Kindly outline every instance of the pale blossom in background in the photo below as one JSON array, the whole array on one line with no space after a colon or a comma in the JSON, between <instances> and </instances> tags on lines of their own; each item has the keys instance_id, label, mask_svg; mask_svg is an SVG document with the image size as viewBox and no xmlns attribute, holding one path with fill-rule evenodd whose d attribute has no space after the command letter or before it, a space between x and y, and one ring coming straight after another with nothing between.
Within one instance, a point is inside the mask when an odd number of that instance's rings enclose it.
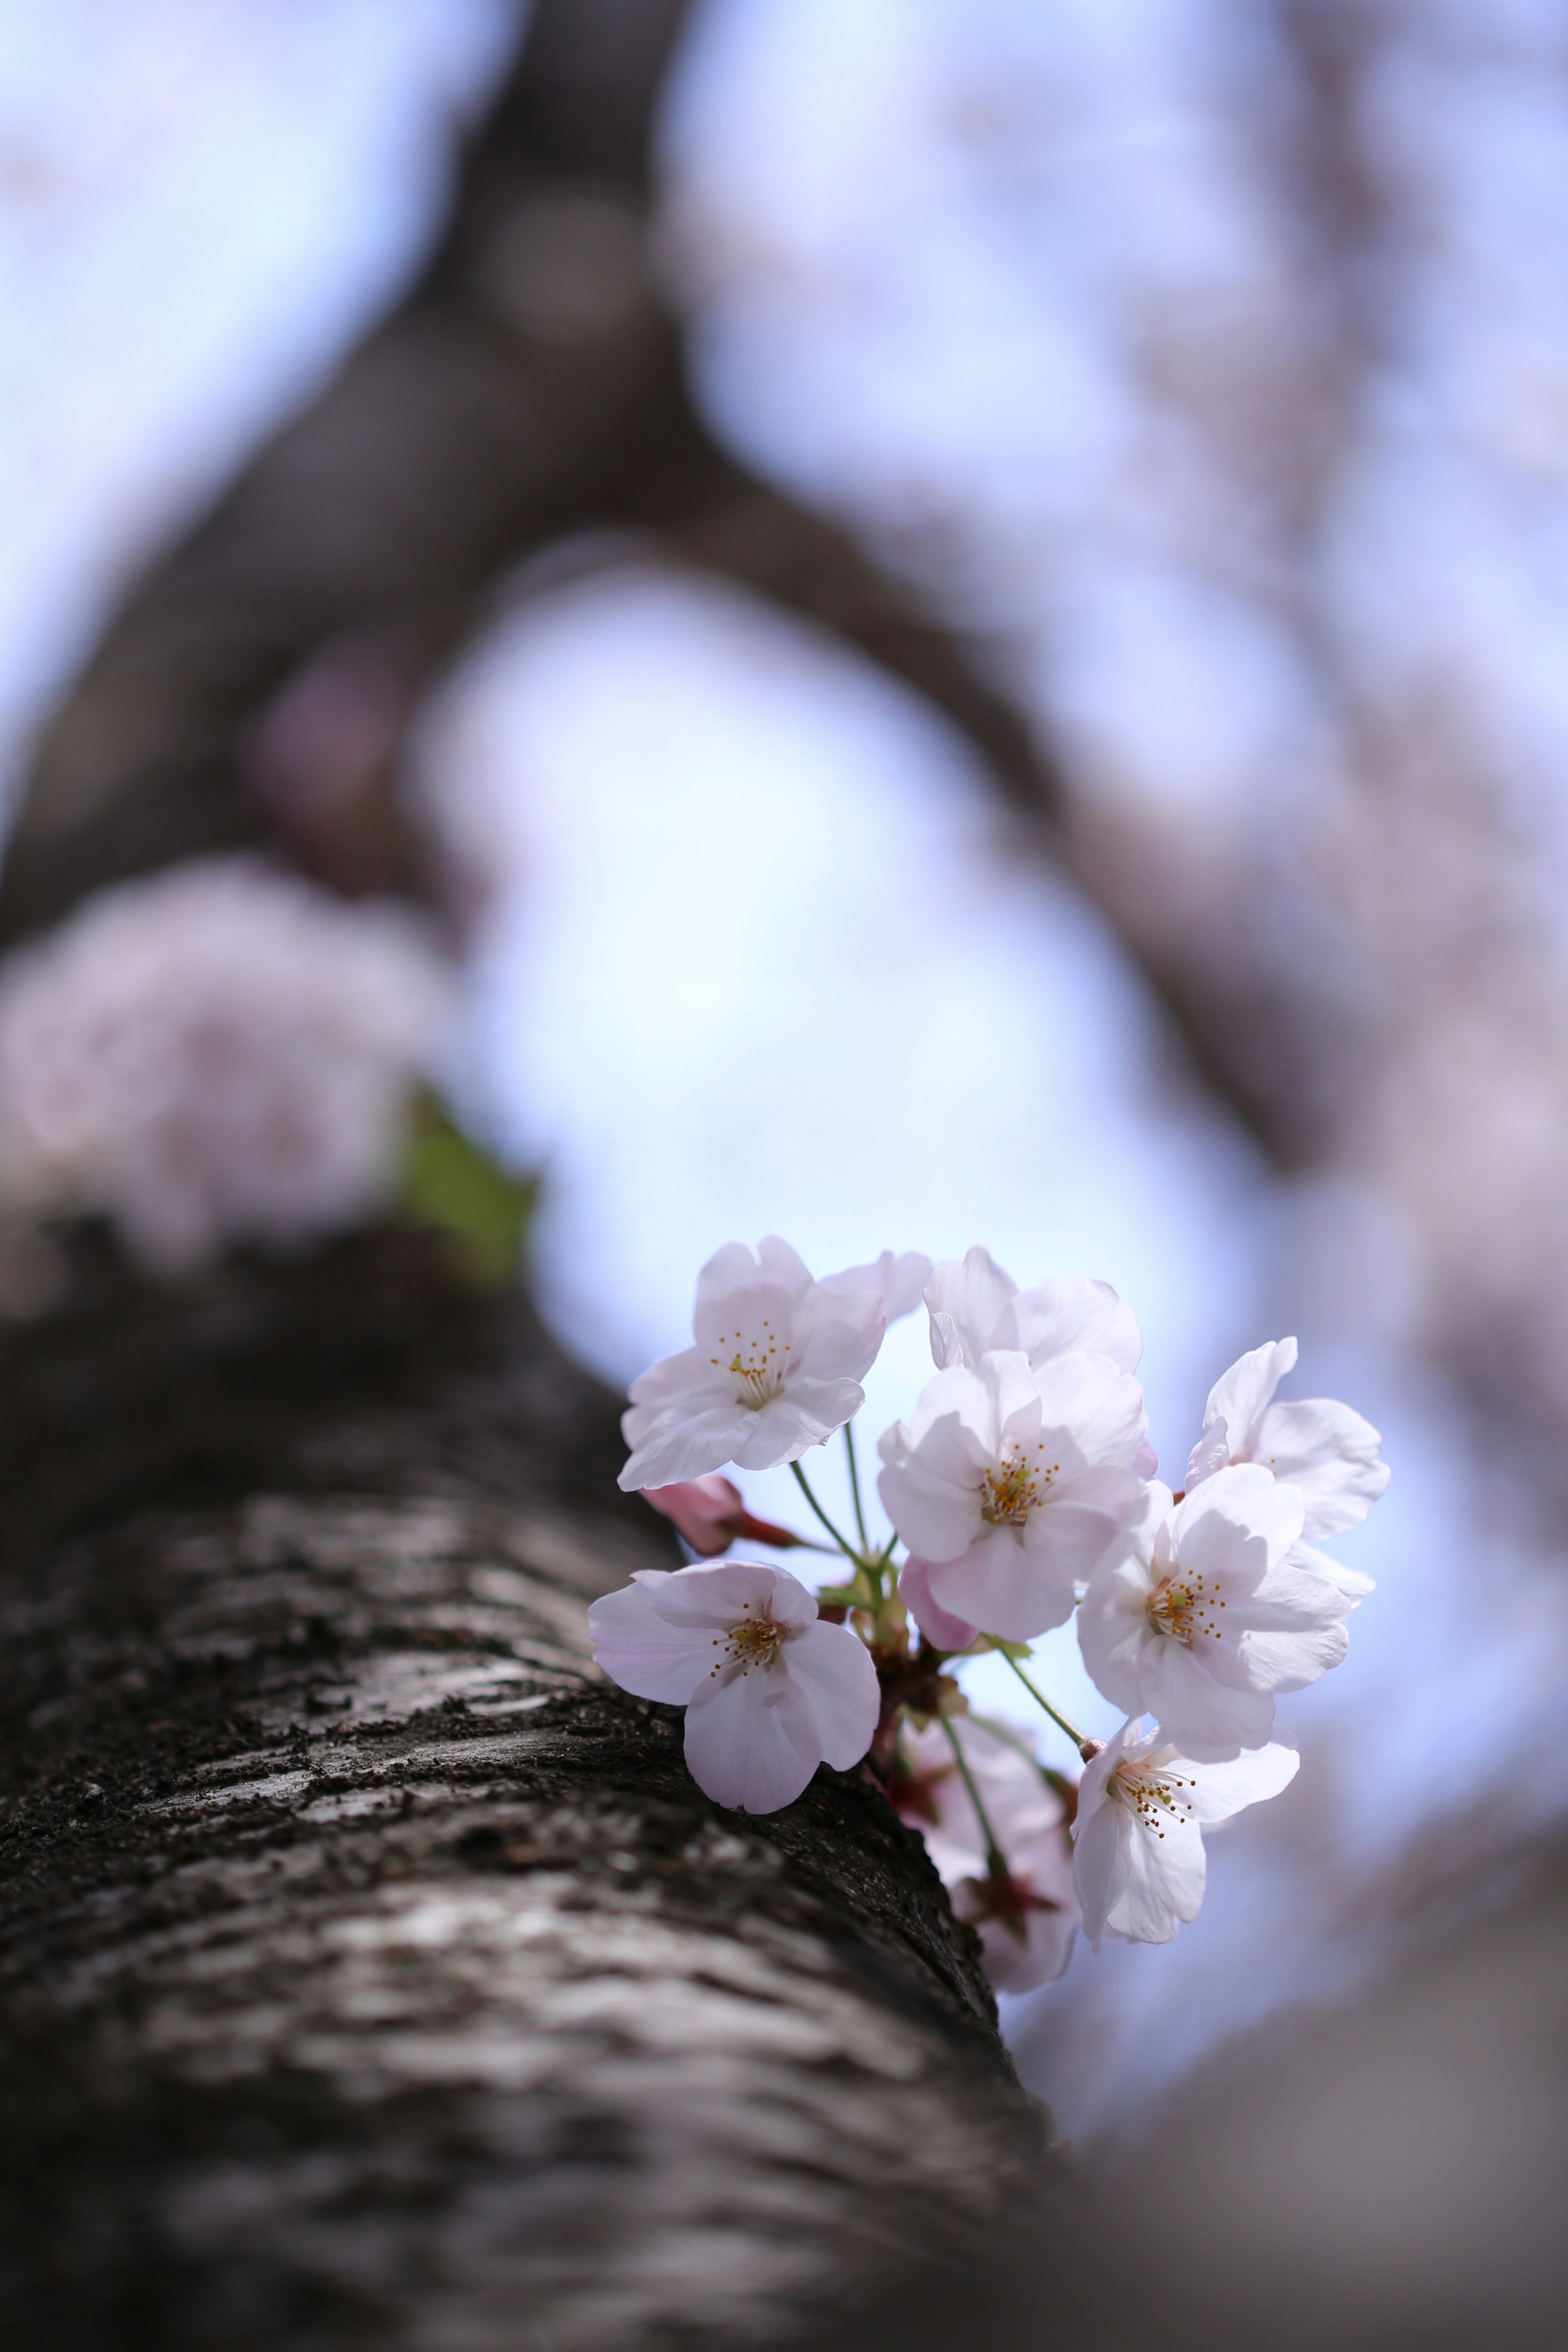
<instances>
[{"instance_id":1,"label":"pale blossom in background","mask_svg":"<svg viewBox=\"0 0 1568 2352\"><path fill-rule=\"evenodd\" d=\"M416 1087L437 1071L447 1049L455 996L449 971L411 914L387 905L351 904L248 858L199 860L101 893L43 941L16 952L0 976L0 1200L14 1217L95 1211L109 1216L135 1256L163 1274L193 1268L234 1242L289 1246L364 1220L390 1196Z\"/></svg>"},{"instance_id":2,"label":"pale blossom in background","mask_svg":"<svg viewBox=\"0 0 1568 2352\"><path fill-rule=\"evenodd\" d=\"M786 1569L756 1561L731 1561L672 1571L637 1570L629 1584L593 1602L588 1618L595 1659L613 1681L637 1696L686 1706L685 1756L693 1779L719 1804L763 1813L777 1811L800 1795L821 1762L847 1770L865 1755L876 1729L881 1700L869 1651L851 1629L821 1620L815 1597Z\"/></svg>"},{"instance_id":3,"label":"pale blossom in background","mask_svg":"<svg viewBox=\"0 0 1568 2352\"><path fill-rule=\"evenodd\" d=\"M893 1792L901 1817L921 1831L960 1916L978 1927L988 1979L998 1990L1019 1992L1058 1978L1068 1965L1079 1922L1067 1803L1036 1762L1030 1736L1021 1727L1007 1727L1008 1737L968 1715L952 1725L1007 1864L1010 1894L1016 1906L1010 1919L996 1916L995 1884L988 1881L986 1839L954 1759L948 1734L939 1723L901 1734Z\"/></svg>"},{"instance_id":4,"label":"pale blossom in background","mask_svg":"<svg viewBox=\"0 0 1568 2352\"><path fill-rule=\"evenodd\" d=\"M975 1368L954 1363L926 1384L910 1422L896 1423L881 1436L879 1490L889 1518L910 1550L927 1564L927 1588L941 1610L1010 1640L1027 1640L1065 1621L1073 1609L1076 1581L1086 1578L1140 1505L1137 1464L1145 1432L1142 1391L1132 1376L1106 1356L1071 1352L1034 1370L1020 1350L984 1353Z\"/></svg>"},{"instance_id":5,"label":"pale blossom in background","mask_svg":"<svg viewBox=\"0 0 1568 2352\"><path fill-rule=\"evenodd\" d=\"M1163 1483L1146 1487L1142 1510L1119 1549L1097 1567L1077 1614L1078 1633L1085 1663L1099 1689L1131 1716L1152 1714L1187 1755L1218 1759L1266 1743L1274 1726L1274 1693L1303 1688L1344 1658L1350 1599L1292 1559L1304 1512L1300 1493L1256 1464L1220 1469L1177 1505Z\"/></svg>"},{"instance_id":6,"label":"pale blossom in background","mask_svg":"<svg viewBox=\"0 0 1568 2352\"><path fill-rule=\"evenodd\" d=\"M622 1426L631 1454L619 1477L622 1488L637 1489L691 1480L731 1462L756 1471L795 1460L851 1419L865 1399L859 1382L878 1353L888 1320L888 1299L870 1267L866 1289L839 1288L843 1276L816 1283L795 1250L772 1235L753 1254L742 1244L726 1244L709 1260L700 1276L693 1318L694 1346L656 1363L633 1382Z\"/></svg>"},{"instance_id":7,"label":"pale blossom in background","mask_svg":"<svg viewBox=\"0 0 1568 2352\"><path fill-rule=\"evenodd\" d=\"M1275 1742L1216 1763L1192 1759L1157 1725L1148 1729L1131 1720L1087 1763L1079 1784L1076 1822L1074 1872L1084 1934L1097 1951L1105 1934L1138 1942L1166 1942L1199 1912L1205 1890L1207 1866L1201 1830L1282 1790L1295 1776L1300 1759L1294 1749Z\"/></svg>"},{"instance_id":8,"label":"pale blossom in background","mask_svg":"<svg viewBox=\"0 0 1568 2352\"><path fill-rule=\"evenodd\" d=\"M803 1540L791 1530L756 1517L746 1510L742 1496L732 1481L714 1473L695 1479L642 1490L644 1500L670 1520L689 1548L703 1557L716 1557L739 1540L759 1541L779 1549L795 1547Z\"/></svg>"}]
</instances>

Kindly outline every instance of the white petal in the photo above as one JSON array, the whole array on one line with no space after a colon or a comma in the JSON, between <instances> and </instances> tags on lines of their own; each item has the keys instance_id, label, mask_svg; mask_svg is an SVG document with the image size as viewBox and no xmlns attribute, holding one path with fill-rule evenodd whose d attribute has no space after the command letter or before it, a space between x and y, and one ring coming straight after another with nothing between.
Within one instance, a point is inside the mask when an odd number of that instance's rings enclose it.
<instances>
[{"instance_id":1,"label":"white petal","mask_svg":"<svg viewBox=\"0 0 1568 2352\"><path fill-rule=\"evenodd\" d=\"M736 1673L701 1687L687 1709L684 1750L688 1766L703 1792L718 1803L758 1813L773 1812L794 1801L807 1785L822 1759L809 1706L781 1664L746 1675Z\"/></svg>"},{"instance_id":2,"label":"white petal","mask_svg":"<svg viewBox=\"0 0 1568 2352\"><path fill-rule=\"evenodd\" d=\"M1173 1817L1158 1826L1148 1827L1123 1809L1124 1824L1118 1858L1117 1887L1106 1917L1107 1929L1131 1940L1163 1943L1173 1937L1179 1923L1193 1920L1201 1906L1206 1877L1206 1859L1196 1819Z\"/></svg>"},{"instance_id":3,"label":"white petal","mask_svg":"<svg viewBox=\"0 0 1568 2352\"><path fill-rule=\"evenodd\" d=\"M1194 1447L1189 1455L1186 1473L1186 1487L1189 1492L1227 1465L1230 1459L1230 1444L1227 1422L1221 1415Z\"/></svg>"},{"instance_id":4,"label":"white petal","mask_svg":"<svg viewBox=\"0 0 1568 2352\"><path fill-rule=\"evenodd\" d=\"M1175 1507L1173 1530L1176 1556L1184 1570L1226 1579L1231 1593L1238 1582L1252 1585L1282 1559L1300 1536L1304 1506L1299 1490L1276 1479L1263 1465L1241 1464L1219 1469Z\"/></svg>"},{"instance_id":5,"label":"white petal","mask_svg":"<svg viewBox=\"0 0 1568 2352\"><path fill-rule=\"evenodd\" d=\"M710 1669L714 1654L710 1630L673 1623L656 1611L655 1596L659 1587L675 1580L676 1572L637 1571L633 1582L592 1602L587 1615L596 1663L621 1687L640 1697L671 1704L685 1705Z\"/></svg>"},{"instance_id":6,"label":"white petal","mask_svg":"<svg viewBox=\"0 0 1568 2352\"><path fill-rule=\"evenodd\" d=\"M1182 1792L1194 1805L1195 1818L1202 1823L1218 1822L1253 1803L1277 1796L1294 1778L1300 1763L1297 1750L1278 1740L1260 1748L1245 1750L1232 1761L1194 1764L1191 1776L1197 1785ZM1184 1759L1177 1758L1173 1768L1180 1772Z\"/></svg>"},{"instance_id":7,"label":"white petal","mask_svg":"<svg viewBox=\"0 0 1568 2352\"><path fill-rule=\"evenodd\" d=\"M1110 1358L1125 1372L1136 1371L1143 1347L1136 1318L1110 1285L1094 1279L1050 1279L1018 1294L1002 1313L992 1346L1021 1349L1037 1369L1056 1357L1071 1352L1090 1352Z\"/></svg>"},{"instance_id":8,"label":"white petal","mask_svg":"<svg viewBox=\"0 0 1568 2352\"><path fill-rule=\"evenodd\" d=\"M1299 1345L1293 1337L1278 1341L1266 1343L1239 1359L1217 1380L1207 1399L1204 1427L1210 1430L1222 1416L1228 1424L1232 1460L1252 1459L1257 1427L1280 1381L1296 1366Z\"/></svg>"},{"instance_id":9,"label":"white petal","mask_svg":"<svg viewBox=\"0 0 1568 2352\"><path fill-rule=\"evenodd\" d=\"M1387 1486L1390 1469L1379 1458L1380 1433L1349 1407L1331 1400L1309 1400L1271 1406L1263 1418L1256 1454L1282 1479L1300 1487L1306 1501L1305 1536L1314 1541L1359 1525Z\"/></svg>"},{"instance_id":10,"label":"white petal","mask_svg":"<svg viewBox=\"0 0 1568 2352\"><path fill-rule=\"evenodd\" d=\"M926 1286L924 1297L931 1315L932 1355L940 1369L957 1364L975 1365L993 1342L993 1334L1018 1286L982 1246L972 1247L962 1261L949 1261L936 1267Z\"/></svg>"},{"instance_id":11,"label":"white petal","mask_svg":"<svg viewBox=\"0 0 1568 2352\"><path fill-rule=\"evenodd\" d=\"M1110 1912L1117 1898L1123 1874L1121 1846L1122 1809L1112 1801L1100 1801L1085 1813L1081 1790L1074 1848L1074 1877L1085 1936L1098 1951Z\"/></svg>"},{"instance_id":12,"label":"white petal","mask_svg":"<svg viewBox=\"0 0 1568 2352\"><path fill-rule=\"evenodd\" d=\"M1208 1663L1177 1641L1156 1637L1141 1652L1138 1706L1157 1715L1162 1727L1187 1759L1217 1760L1235 1757L1242 1748L1257 1748L1268 1739L1274 1725L1274 1701L1268 1690L1228 1686L1204 1670Z\"/></svg>"},{"instance_id":13,"label":"white petal","mask_svg":"<svg viewBox=\"0 0 1568 2352\"><path fill-rule=\"evenodd\" d=\"M868 1648L849 1627L819 1621L795 1635L784 1647L782 1663L808 1702L823 1759L837 1769L847 1769L859 1761L870 1746L880 1711L880 1687Z\"/></svg>"},{"instance_id":14,"label":"white petal","mask_svg":"<svg viewBox=\"0 0 1568 2352\"><path fill-rule=\"evenodd\" d=\"M1361 1572L1346 1566L1324 1552L1303 1541L1293 1547L1284 1565L1323 1578L1355 1606L1376 1588L1374 1580Z\"/></svg>"},{"instance_id":15,"label":"white petal","mask_svg":"<svg viewBox=\"0 0 1568 2352\"><path fill-rule=\"evenodd\" d=\"M879 1351L888 1325L887 1300L876 1289L839 1294L816 1285L801 1306L795 1321L793 1373L820 1381L859 1382Z\"/></svg>"},{"instance_id":16,"label":"white petal","mask_svg":"<svg viewBox=\"0 0 1568 2352\"><path fill-rule=\"evenodd\" d=\"M1138 1456L1147 1428L1140 1383L1105 1356L1076 1353L1052 1360L1031 1376L1039 1401L1042 1434L1058 1434L1073 1446L1080 1462L1130 1468ZM998 1357L998 1362L1018 1360Z\"/></svg>"}]
</instances>

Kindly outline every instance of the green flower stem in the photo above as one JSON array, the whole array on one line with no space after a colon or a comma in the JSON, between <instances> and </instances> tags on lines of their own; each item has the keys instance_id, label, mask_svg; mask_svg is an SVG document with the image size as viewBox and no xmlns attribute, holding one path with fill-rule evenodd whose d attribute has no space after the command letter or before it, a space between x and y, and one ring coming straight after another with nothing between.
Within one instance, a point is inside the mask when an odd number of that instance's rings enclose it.
<instances>
[{"instance_id":1,"label":"green flower stem","mask_svg":"<svg viewBox=\"0 0 1568 2352\"><path fill-rule=\"evenodd\" d=\"M1047 1715L1075 1744L1084 1760L1088 1761L1098 1750L1099 1744L1090 1740L1057 1710L1025 1673L1017 1662L1004 1651L1003 1654L1015 1674Z\"/></svg>"},{"instance_id":2,"label":"green flower stem","mask_svg":"<svg viewBox=\"0 0 1568 2352\"><path fill-rule=\"evenodd\" d=\"M987 1870L997 1864L1004 1873L1007 1868L1006 1860L986 1812L972 1771L950 1718L944 1716L938 1718L952 1749L956 1763L986 1843Z\"/></svg>"},{"instance_id":3,"label":"green flower stem","mask_svg":"<svg viewBox=\"0 0 1568 2352\"><path fill-rule=\"evenodd\" d=\"M859 1537L863 1558L869 1563L871 1557L871 1548L866 1524L861 1498L852 1422L847 1422L844 1426L854 1517Z\"/></svg>"},{"instance_id":4,"label":"green flower stem","mask_svg":"<svg viewBox=\"0 0 1568 2352\"><path fill-rule=\"evenodd\" d=\"M831 1537L840 1551L858 1566L863 1565L861 1555L846 1540L818 1503L797 1460L790 1465L791 1468L811 1510Z\"/></svg>"}]
</instances>

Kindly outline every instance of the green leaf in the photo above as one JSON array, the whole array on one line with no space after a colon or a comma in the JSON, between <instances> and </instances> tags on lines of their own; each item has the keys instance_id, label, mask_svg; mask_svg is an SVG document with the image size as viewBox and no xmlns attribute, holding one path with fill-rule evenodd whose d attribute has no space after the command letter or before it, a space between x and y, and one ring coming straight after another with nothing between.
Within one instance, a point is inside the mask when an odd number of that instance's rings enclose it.
<instances>
[{"instance_id":1,"label":"green leaf","mask_svg":"<svg viewBox=\"0 0 1568 2352\"><path fill-rule=\"evenodd\" d=\"M398 1192L398 1206L405 1218L447 1234L461 1271L479 1287L502 1288L521 1282L524 1236L540 1196L541 1181L536 1173L521 1178L508 1171L460 1129L434 1097L426 1093L416 1098Z\"/></svg>"}]
</instances>

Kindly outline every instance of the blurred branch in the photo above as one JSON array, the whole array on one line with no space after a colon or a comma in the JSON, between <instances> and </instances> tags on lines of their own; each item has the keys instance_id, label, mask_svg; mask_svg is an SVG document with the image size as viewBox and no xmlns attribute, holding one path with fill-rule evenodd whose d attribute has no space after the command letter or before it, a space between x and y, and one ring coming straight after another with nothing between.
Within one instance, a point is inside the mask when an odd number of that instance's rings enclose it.
<instances>
[{"instance_id":1,"label":"blurred branch","mask_svg":"<svg viewBox=\"0 0 1568 2352\"><path fill-rule=\"evenodd\" d=\"M686 393L679 328L658 296L646 266L649 121L685 9L677 0L542 0L507 88L465 158L451 218L438 248L403 305L352 354L324 394L263 447L210 516L135 589L44 733L0 887L0 941L51 921L84 892L182 856L282 838L340 887L406 885L419 863L389 819L391 761L372 759L335 807L298 768L312 743L396 734L426 680L469 634L497 579L538 548L577 530L629 527L663 533L689 557L827 626L927 696L976 742L1024 805L1041 806L1049 781L1025 721L983 682L954 637L832 526L752 478L715 447Z\"/></svg>"}]
</instances>

